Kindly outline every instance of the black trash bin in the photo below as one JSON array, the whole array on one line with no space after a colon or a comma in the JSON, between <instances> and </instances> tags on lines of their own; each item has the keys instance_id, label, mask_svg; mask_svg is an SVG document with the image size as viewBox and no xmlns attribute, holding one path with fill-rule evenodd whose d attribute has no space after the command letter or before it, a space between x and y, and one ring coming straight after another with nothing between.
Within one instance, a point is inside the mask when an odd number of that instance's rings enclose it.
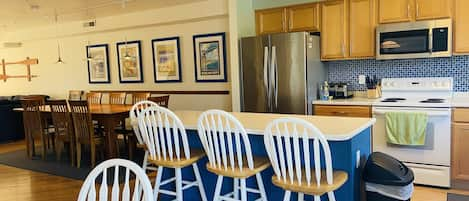
<instances>
[{"instance_id":1,"label":"black trash bin","mask_svg":"<svg viewBox=\"0 0 469 201\"><path fill-rule=\"evenodd\" d=\"M413 187L414 175L411 169L410 169L404 164L398 160L386 154L379 152L373 152L370 156L367 161L364 169L363 178L366 183L366 193L367 201L410 201L410 198L413 192Z\"/></svg>"}]
</instances>

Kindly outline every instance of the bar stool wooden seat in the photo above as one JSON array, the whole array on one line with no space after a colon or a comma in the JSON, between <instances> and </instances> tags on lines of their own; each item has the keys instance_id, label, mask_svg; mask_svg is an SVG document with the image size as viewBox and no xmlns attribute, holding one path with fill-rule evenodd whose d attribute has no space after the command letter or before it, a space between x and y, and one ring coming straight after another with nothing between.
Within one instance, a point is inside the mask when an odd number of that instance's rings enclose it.
<instances>
[{"instance_id":1,"label":"bar stool wooden seat","mask_svg":"<svg viewBox=\"0 0 469 201\"><path fill-rule=\"evenodd\" d=\"M265 191L261 174L263 170L267 169L270 165L268 158L264 157L255 157L252 155L250 142L246 131L240 122L232 115L224 111L218 110L209 110L201 114L198 120L198 133L209 160L207 165L207 170L218 175L217 184L215 188L214 201L223 200L239 200L239 192L241 192L241 201L247 201L247 192L260 194L259 200L267 201L267 197ZM233 191L221 196L221 191L224 177L234 178ZM258 189L247 188L246 183L246 179L255 176L257 181Z\"/></svg>"},{"instance_id":2,"label":"bar stool wooden seat","mask_svg":"<svg viewBox=\"0 0 469 201\"><path fill-rule=\"evenodd\" d=\"M205 155L202 150L190 149L185 129L180 119L171 111L163 107L157 106L146 108L138 117L138 121L141 134L149 153L149 162L158 166L154 190L154 199L158 201L158 194L161 193L168 195L175 196L177 201L183 201L183 190L193 187L198 187L202 201L207 201L201 177L196 162ZM184 181L182 175L181 169L192 165L195 177L195 181ZM162 181L163 169L168 168L175 169L175 177ZM160 188L173 182L175 182L176 192ZM191 198L186 198L186 200L191 200Z\"/></svg>"},{"instance_id":3,"label":"bar stool wooden seat","mask_svg":"<svg viewBox=\"0 0 469 201\"><path fill-rule=\"evenodd\" d=\"M348 174L343 171L334 171L332 167L332 160L329 145L326 139L319 129L312 124L302 119L294 118L282 118L272 121L266 128L264 134L264 143L275 173L272 179L273 184L286 190L284 201L290 200L291 192L297 192L299 201L304 200L304 194L313 195L315 201L320 201L320 196L327 194L330 201L335 201L334 191L341 187L348 180ZM325 170L321 165L321 147L324 155ZM310 153L311 144L311 140L313 149ZM312 159L311 155L315 156Z\"/></svg>"}]
</instances>

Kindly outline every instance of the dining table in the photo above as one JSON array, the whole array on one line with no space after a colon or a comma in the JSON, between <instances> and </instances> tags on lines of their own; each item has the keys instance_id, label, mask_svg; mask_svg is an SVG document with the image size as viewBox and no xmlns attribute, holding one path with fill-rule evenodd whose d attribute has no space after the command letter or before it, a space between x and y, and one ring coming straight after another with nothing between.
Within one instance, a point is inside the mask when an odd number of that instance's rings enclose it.
<instances>
[{"instance_id":1,"label":"dining table","mask_svg":"<svg viewBox=\"0 0 469 201\"><path fill-rule=\"evenodd\" d=\"M115 130L119 125L121 123L125 123L125 119L129 117L129 113L133 105L111 104L90 104L89 109L91 116L93 120L99 122L103 129L105 134L105 153L107 158L114 158L118 157L118 153L117 141L117 134ZM51 118L51 111L49 106L45 105L44 107L41 107L41 114L46 118ZM15 108L14 111L21 112L23 111L23 108Z\"/></svg>"}]
</instances>

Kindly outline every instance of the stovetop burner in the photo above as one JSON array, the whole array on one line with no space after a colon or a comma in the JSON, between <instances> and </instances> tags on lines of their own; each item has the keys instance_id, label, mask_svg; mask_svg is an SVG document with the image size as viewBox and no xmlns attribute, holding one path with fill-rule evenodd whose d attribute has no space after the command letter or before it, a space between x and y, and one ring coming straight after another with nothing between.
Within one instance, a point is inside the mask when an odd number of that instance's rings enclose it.
<instances>
[{"instance_id":1,"label":"stovetop burner","mask_svg":"<svg viewBox=\"0 0 469 201\"><path fill-rule=\"evenodd\" d=\"M381 101L382 102L395 102L407 100L404 98L387 98Z\"/></svg>"},{"instance_id":2,"label":"stovetop burner","mask_svg":"<svg viewBox=\"0 0 469 201\"><path fill-rule=\"evenodd\" d=\"M425 100L419 102L421 103L444 103L445 101L445 99L433 98L429 98L431 99L427 99Z\"/></svg>"}]
</instances>

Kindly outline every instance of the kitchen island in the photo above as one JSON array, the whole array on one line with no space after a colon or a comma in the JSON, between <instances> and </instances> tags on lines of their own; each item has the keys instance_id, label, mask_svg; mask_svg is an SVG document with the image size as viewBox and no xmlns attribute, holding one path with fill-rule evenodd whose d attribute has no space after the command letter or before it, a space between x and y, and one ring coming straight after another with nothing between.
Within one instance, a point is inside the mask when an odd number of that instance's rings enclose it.
<instances>
[{"instance_id":1,"label":"kitchen island","mask_svg":"<svg viewBox=\"0 0 469 201\"><path fill-rule=\"evenodd\" d=\"M352 118L298 115L273 114L261 113L237 113L232 113L245 127L249 135L253 155L267 157L264 145L263 135L265 127L274 119L282 117L294 117L304 119L314 124L322 131L329 143L331 150L334 169L348 172L349 177L348 181L339 189L335 192L337 201L359 201L362 186L361 177L361 168L371 151L371 127L376 120L368 118ZM180 118L186 128L191 148L202 148L197 131L197 120L202 111L175 111L176 115ZM208 200L213 200L213 195L216 183L217 176L207 171L205 166L208 161L206 157L198 162L199 169L201 174ZM274 201L283 199L284 190L273 185L271 179L273 174L273 169L269 168L262 173L265 189L267 193L268 199ZM195 187L191 189L184 191L184 200L200 200L198 191ZM183 176L184 180L194 180L191 168L183 169ZM223 185L222 192L227 192L232 189L233 184L231 180L225 179ZM248 187L255 186L255 178L249 178L247 184ZM173 176L174 172L165 170L163 177ZM249 194L248 198L253 201L256 195ZM172 200L168 197L162 196L160 200ZM313 200L309 196L305 199ZM322 200L328 200L325 196Z\"/></svg>"}]
</instances>

